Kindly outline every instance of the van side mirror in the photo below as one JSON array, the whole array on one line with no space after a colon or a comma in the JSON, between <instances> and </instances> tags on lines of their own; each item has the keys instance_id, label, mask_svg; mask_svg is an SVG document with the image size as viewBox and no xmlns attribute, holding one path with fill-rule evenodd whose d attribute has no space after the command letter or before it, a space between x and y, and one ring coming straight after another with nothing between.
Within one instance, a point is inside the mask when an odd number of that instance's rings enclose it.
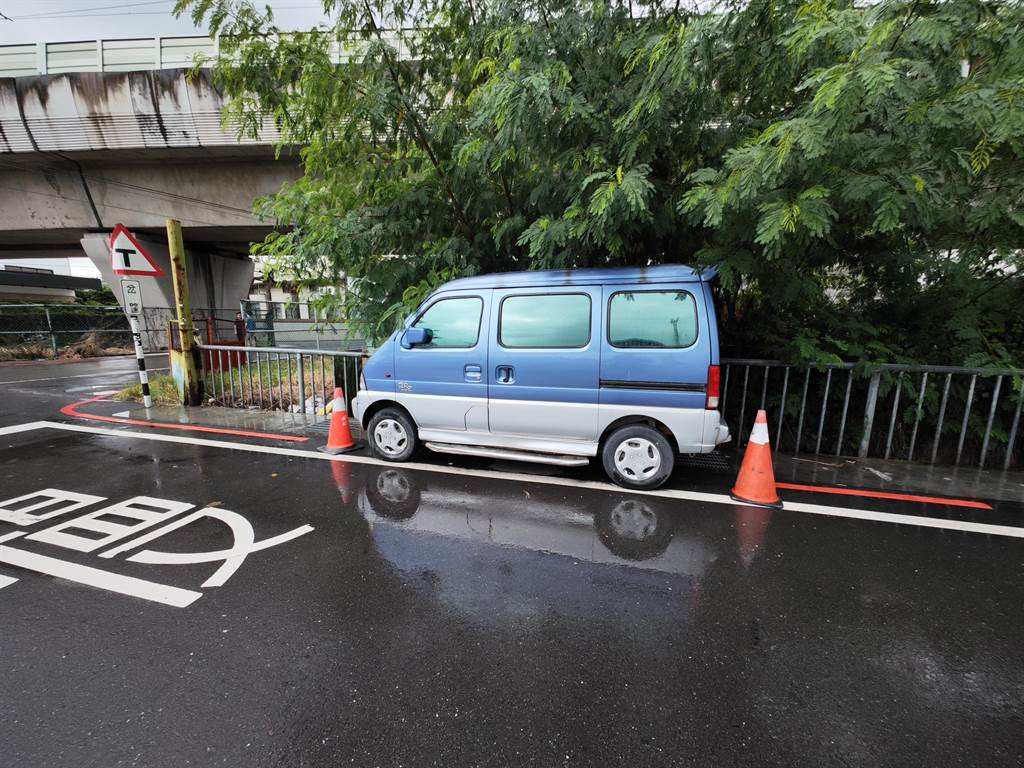
<instances>
[{"instance_id":1,"label":"van side mirror","mask_svg":"<svg viewBox=\"0 0 1024 768\"><path fill-rule=\"evenodd\" d=\"M415 346L428 344L432 341L433 335L431 330L427 328L414 328L406 329L401 338L401 346L406 349L410 349Z\"/></svg>"}]
</instances>

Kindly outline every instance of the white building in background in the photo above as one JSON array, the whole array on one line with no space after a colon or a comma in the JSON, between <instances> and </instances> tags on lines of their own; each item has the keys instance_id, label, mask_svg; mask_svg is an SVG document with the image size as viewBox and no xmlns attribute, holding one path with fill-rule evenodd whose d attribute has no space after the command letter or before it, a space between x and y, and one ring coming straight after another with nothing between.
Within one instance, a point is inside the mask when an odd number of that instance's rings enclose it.
<instances>
[{"instance_id":1,"label":"white building in background","mask_svg":"<svg viewBox=\"0 0 1024 768\"><path fill-rule=\"evenodd\" d=\"M270 272L264 264L257 261L249 297L255 306L268 310L272 310L275 317L297 319L313 319L313 314L309 305L320 297L326 295L337 295L345 291L344 285L319 285L313 286L296 282L291 274Z\"/></svg>"}]
</instances>

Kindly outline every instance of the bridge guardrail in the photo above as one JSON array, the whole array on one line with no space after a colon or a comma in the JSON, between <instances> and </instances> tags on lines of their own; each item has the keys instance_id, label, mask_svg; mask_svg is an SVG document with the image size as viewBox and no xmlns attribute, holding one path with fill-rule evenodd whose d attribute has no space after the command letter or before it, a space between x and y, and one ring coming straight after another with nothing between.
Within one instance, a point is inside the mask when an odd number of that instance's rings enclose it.
<instances>
[{"instance_id":1,"label":"bridge guardrail","mask_svg":"<svg viewBox=\"0 0 1024 768\"><path fill-rule=\"evenodd\" d=\"M119 72L192 67L197 55L216 60L221 55L219 38L206 35L120 38L106 38L65 42L36 42L0 45L0 77L14 77L81 72ZM397 51L400 57L411 57L411 45L419 32L415 28L381 30L384 37ZM359 55L365 48L365 43L354 33L350 40L338 40L332 44L331 57L337 63L344 63Z\"/></svg>"}]
</instances>

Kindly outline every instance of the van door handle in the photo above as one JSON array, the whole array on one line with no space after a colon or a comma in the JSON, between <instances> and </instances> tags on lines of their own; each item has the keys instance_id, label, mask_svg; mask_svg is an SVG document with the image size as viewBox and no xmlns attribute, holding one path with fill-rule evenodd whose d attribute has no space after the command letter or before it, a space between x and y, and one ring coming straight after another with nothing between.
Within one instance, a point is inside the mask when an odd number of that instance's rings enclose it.
<instances>
[{"instance_id":1,"label":"van door handle","mask_svg":"<svg viewBox=\"0 0 1024 768\"><path fill-rule=\"evenodd\" d=\"M482 366L478 364L466 364L464 367L464 377L467 382L479 382L482 378Z\"/></svg>"},{"instance_id":2,"label":"van door handle","mask_svg":"<svg viewBox=\"0 0 1024 768\"><path fill-rule=\"evenodd\" d=\"M495 378L497 383L509 384L514 382L514 368L511 366L498 366L496 369L496 374Z\"/></svg>"}]
</instances>

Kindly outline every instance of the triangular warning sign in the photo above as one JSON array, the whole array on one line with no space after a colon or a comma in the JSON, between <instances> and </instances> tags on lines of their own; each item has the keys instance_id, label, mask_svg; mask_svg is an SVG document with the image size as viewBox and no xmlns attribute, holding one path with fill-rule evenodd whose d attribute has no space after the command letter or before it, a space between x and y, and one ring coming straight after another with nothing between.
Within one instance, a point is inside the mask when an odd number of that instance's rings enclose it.
<instances>
[{"instance_id":1,"label":"triangular warning sign","mask_svg":"<svg viewBox=\"0 0 1024 768\"><path fill-rule=\"evenodd\" d=\"M113 231L110 241L110 250L112 267L115 274L160 277L164 277L165 273L123 224L118 224Z\"/></svg>"}]
</instances>

